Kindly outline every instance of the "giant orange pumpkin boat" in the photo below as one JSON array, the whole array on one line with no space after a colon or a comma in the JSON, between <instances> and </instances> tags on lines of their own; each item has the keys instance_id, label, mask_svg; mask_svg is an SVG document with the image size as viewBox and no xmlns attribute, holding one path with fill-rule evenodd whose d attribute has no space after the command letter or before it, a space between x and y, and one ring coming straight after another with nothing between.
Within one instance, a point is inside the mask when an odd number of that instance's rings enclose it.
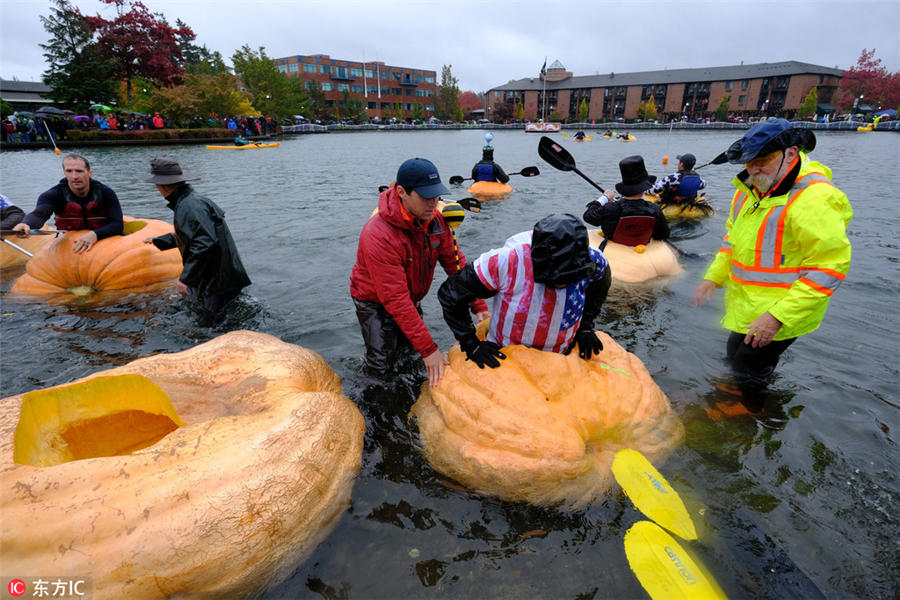
<instances>
[{"instance_id":1,"label":"giant orange pumpkin boat","mask_svg":"<svg viewBox=\"0 0 900 600\"><path fill-rule=\"evenodd\" d=\"M656 385L641 361L603 333L598 333L605 349L590 360L580 359L576 350L567 356L516 345L502 349L507 357L498 368L479 369L456 345L449 353L450 363L441 382L433 388L426 384L411 412L417 423L424 454L434 469L479 493L511 501L522 501L538 505L580 507L603 495L614 483L611 466L615 452L623 448L637 449L651 460L661 459L683 440L683 427L660 388Z\"/></svg>"},{"instance_id":2,"label":"giant orange pumpkin boat","mask_svg":"<svg viewBox=\"0 0 900 600\"><path fill-rule=\"evenodd\" d=\"M177 249L161 251L151 244L144 243L143 239L174 232L172 225L160 220L125 218L123 235L109 237L98 241L89 251L79 254L72 252L73 244L85 231L69 231L44 246L27 262L26 273L17 279L10 291L13 296L34 297L53 302L96 301L129 293L150 292L173 284L182 271L181 256Z\"/></svg>"},{"instance_id":3,"label":"giant orange pumpkin boat","mask_svg":"<svg viewBox=\"0 0 900 600\"><path fill-rule=\"evenodd\" d=\"M91 578L93 599L157 598L250 598L290 575L328 533L349 504L352 486L361 464L364 422L356 405L341 393L341 380L318 354L262 333L237 330L181 353L153 356L89 376L75 383L6 398L0 402L0 508L4 520L0 538L0 560L5 575Z\"/></svg>"}]
</instances>

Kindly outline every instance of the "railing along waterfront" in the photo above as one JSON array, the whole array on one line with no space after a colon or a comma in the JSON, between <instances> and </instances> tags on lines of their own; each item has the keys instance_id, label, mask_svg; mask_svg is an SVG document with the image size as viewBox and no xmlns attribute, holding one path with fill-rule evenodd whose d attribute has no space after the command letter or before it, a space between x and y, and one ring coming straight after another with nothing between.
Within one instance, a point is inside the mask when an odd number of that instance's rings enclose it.
<instances>
[{"instance_id":1,"label":"railing along waterfront","mask_svg":"<svg viewBox=\"0 0 900 600\"><path fill-rule=\"evenodd\" d=\"M283 133L316 133L339 132L417 130L448 130L471 129L498 130L524 130L524 123L501 124L489 123L478 124L466 123L434 124L381 124L368 123L357 125L334 124L326 125L308 124L282 127ZM560 123L562 130L605 130L610 129L618 131L634 130L746 130L754 124L749 122L740 123L724 122L697 123L680 121L668 123L636 122L632 123L614 122L592 123ZM858 127L870 124L863 121L837 121L826 123L794 121L795 126L817 130L856 131ZM900 131L900 121L882 122L872 131Z\"/></svg>"}]
</instances>

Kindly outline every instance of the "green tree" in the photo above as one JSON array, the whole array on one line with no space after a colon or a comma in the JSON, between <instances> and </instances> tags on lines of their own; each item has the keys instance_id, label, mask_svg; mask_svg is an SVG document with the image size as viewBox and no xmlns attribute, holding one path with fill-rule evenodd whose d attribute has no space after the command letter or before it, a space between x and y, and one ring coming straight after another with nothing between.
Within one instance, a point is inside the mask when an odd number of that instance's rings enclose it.
<instances>
[{"instance_id":1,"label":"green tree","mask_svg":"<svg viewBox=\"0 0 900 600\"><path fill-rule=\"evenodd\" d=\"M458 80L452 74L451 69L452 65L442 65L441 83L437 87L435 103L435 116L441 120L450 120L456 118L458 114L460 91L458 87Z\"/></svg>"},{"instance_id":2,"label":"green tree","mask_svg":"<svg viewBox=\"0 0 900 600\"><path fill-rule=\"evenodd\" d=\"M798 109L798 117L801 119L805 119L812 116L817 112L818 98L818 93L817 86L813 86L800 105Z\"/></svg>"},{"instance_id":3,"label":"green tree","mask_svg":"<svg viewBox=\"0 0 900 600\"><path fill-rule=\"evenodd\" d=\"M639 104L636 111L639 118L644 121L648 121L656 118L658 111L654 98L651 96L648 100Z\"/></svg>"},{"instance_id":4,"label":"green tree","mask_svg":"<svg viewBox=\"0 0 900 600\"><path fill-rule=\"evenodd\" d=\"M412 111L411 116L414 120L423 121L425 114L425 108L423 104L419 103L415 103Z\"/></svg>"},{"instance_id":5,"label":"green tree","mask_svg":"<svg viewBox=\"0 0 900 600\"><path fill-rule=\"evenodd\" d=\"M515 118L520 121L524 120L524 103L517 101L515 111Z\"/></svg>"},{"instance_id":6,"label":"green tree","mask_svg":"<svg viewBox=\"0 0 900 600\"><path fill-rule=\"evenodd\" d=\"M6 117L16 112L14 107L5 100L0 99L0 117Z\"/></svg>"},{"instance_id":7,"label":"green tree","mask_svg":"<svg viewBox=\"0 0 900 600\"><path fill-rule=\"evenodd\" d=\"M236 76L229 73L219 73L215 74L187 74L182 85L158 89L151 98L151 109L165 114L183 123L186 119L197 117L204 119L211 117L221 117L235 115L249 115L255 112L251 105L248 93L238 91L239 82Z\"/></svg>"},{"instance_id":8,"label":"green tree","mask_svg":"<svg viewBox=\"0 0 900 600\"><path fill-rule=\"evenodd\" d=\"M577 118L579 122L586 122L589 115L589 111L586 98L582 98L578 109Z\"/></svg>"},{"instance_id":9,"label":"green tree","mask_svg":"<svg viewBox=\"0 0 900 600\"><path fill-rule=\"evenodd\" d=\"M319 83L313 80L306 81L307 110L310 114L300 113L295 114L303 114L314 120L324 120L329 118L330 108L327 103L324 92L321 88Z\"/></svg>"},{"instance_id":10,"label":"green tree","mask_svg":"<svg viewBox=\"0 0 900 600\"><path fill-rule=\"evenodd\" d=\"M343 90L343 107L342 114L343 118L351 120L355 123L367 122L368 118L366 108L366 104L363 98L357 95L351 95L349 91Z\"/></svg>"},{"instance_id":11,"label":"green tree","mask_svg":"<svg viewBox=\"0 0 900 600\"><path fill-rule=\"evenodd\" d=\"M47 94L55 103L86 109L91 103L113 103L116 98L117 83L112 74L112 64L101 56L97 44L92 41L91 27L87 19L78 13L68 0L54 0L55 6L48 17L40 16L41 21L50 38L46 44L40 44L48 67L42 75L42 81L53 89Z\"/></svg>"},{"instance_id":12,"label":"green tree","mask_svg":"<svg viewBox=\"0 0 900 600\"><path fill-rule=\"evenodd\" d=\"M716 117L718 121L726 121L728 114L730 110L730 97L726 93L723 97L720 104L716 110Z\"/></svg>"},{"instance_id":13,"label":"green tree","mask_svg":"<svg viewBox=\"0 0 900 600\"><path fill-rule=\"evenodd\" d=\"M295 114L302 114L308 105L307 96L301 78L289 78L278 70L274 60L266 55L264 47L259 47L258 52L245 45L232 56L235 74L252 97L253 106L265 116L282 117Z\"/></svg>"}]
</instances>

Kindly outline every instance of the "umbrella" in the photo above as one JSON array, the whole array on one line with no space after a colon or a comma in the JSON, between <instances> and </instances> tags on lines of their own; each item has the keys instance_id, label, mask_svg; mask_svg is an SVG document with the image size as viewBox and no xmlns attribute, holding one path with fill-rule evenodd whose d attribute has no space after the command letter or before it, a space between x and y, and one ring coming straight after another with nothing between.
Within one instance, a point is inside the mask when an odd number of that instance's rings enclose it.
<instances>
[{"instance_id":1,"label":"umbrella","mask_svg":"<svg viewBox=\"0 0 900 600\"><path fill-rule=\"evenodd\" d=\"M33 117L34 113L30 111L18 111L14 114L17 116L26 117Z\"/></svg>"},{"instance_id":2,"label":"umbrella","mask_svg":"<svg viewBox=\"0 0 900 600\"><path fill-rule=\"evenodd\" d=\"M40 108L35 111L35 115L63 115L65 114L62 110L55 107L49 106L45 106Z\"/></svg>"},{"instance_id":3,"label":"umbrella","mask_svg":"<svg viewBox=\"0 0 900 600\"><path fill-rule=\"evenodd\" d=\"M109 106L100 104L92 104L89 108L90 110L109 111L112 109Z\"/></svg>"},{"instance_id":4,"label":"umbrella","mask_svg":"<svg viewBox=\"0 0 900 600\"><path fill-rule=\"evenodd\" d=\"M66 109L62 109L64 110L62 112L68 115L74 115L75 113L74 111Z\"/></svg>"},{"instance_id":5,"label":"umbrella","mask_svg":"<svg viewBox=\"0 0 900 600\"><path fill-rule=\"evenodd\" d=\"M873 116L885 116L896 117L898 113L897 114L897 110L893 109L887 109L878 112Z\"/></svg>"},{"instance_id":6,"label":"umbrella","mask_svg":"<svg viewBox=\"0 0 900 600\"><path fill-rule=\"evenodd\" d=\"M78 115L74 117L74 121L78 122L83 121L90 121L91 117L83 115Z\"/></svg>"}]
</instances>

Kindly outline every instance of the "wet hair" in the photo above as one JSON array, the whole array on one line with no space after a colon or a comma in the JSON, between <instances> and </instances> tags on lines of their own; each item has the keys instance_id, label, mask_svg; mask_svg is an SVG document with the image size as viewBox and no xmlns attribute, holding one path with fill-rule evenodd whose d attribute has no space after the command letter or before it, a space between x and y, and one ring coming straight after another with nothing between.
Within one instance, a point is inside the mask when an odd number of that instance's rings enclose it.
<instances>
[{"instance_id":1,"label":"wet hair","mask_svg":"<svg viewBox=\"0 0 900 600\"><path fill-rule=\"evenodd\" d=\"M89 161L84 157L78 154L70 153L63 158L63 163L67 160L79 160L83 162L85 167L85 170L90 171L91 169Z\"/></svg>"}]
</instances>

